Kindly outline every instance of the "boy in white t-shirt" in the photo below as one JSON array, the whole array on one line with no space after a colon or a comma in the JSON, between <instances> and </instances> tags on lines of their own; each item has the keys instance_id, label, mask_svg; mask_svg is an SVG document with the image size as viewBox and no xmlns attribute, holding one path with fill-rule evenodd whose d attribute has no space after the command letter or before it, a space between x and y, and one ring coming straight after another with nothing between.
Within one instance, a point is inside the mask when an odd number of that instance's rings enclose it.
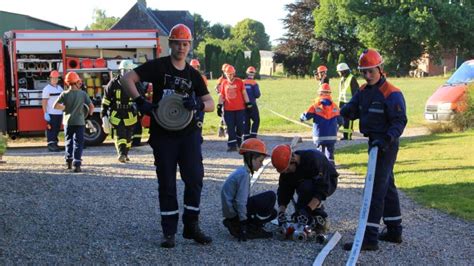
<instances>
[{"instance_id":1,"label":"boy in white t-shirt","mask_svg":"<svg viewBox=\"0 0 474 266\"><path fill-rule=\"evenodd\" d=\"M63 90L63 88L58 84L59 76L59 71L53 70L50 74L49 79L50 83L43 89L42 96L42 106L44 113L44 119L47 123L47 128L46 132L47 138L47 146L49 151L54 152L58 152L61 150L58 146L58 136L60 129L62 121L62 114L63 114L61 110L54 109L54 104Z\"/></svg>"}]
</instances>

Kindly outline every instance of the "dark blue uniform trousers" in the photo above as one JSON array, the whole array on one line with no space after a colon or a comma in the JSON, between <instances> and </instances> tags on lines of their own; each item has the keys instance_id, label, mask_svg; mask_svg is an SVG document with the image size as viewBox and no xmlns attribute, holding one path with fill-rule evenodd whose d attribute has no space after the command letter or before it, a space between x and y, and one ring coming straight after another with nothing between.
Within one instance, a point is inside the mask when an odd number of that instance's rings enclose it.
<instances>
[{"instance_id":1,"label":"dark blue uniform trousers","mask_svg":"<svg viewBox=\"0 0 474 266\"><path fill-rule=\"evenodd\" d=\"M227 127L228 139L228 147L240 147L240 145L242 141L242 136L244 127L245 117L245 110L240 110L236 111L224 111L224 119L226 123Z\"/></svg>"},{"instance_id":2,"label":"dark blue uniform trousers","mask_svg":"<svg viewBox=\"0 0 474 266\"><path fill-rule=\"evenodd\" d=\"M274 207L276 200L276 196L275 192L271 191L268 191L252 196L248 198L247 207L247 215L250 222L257 225L261 225L271 221L276 217L277 213Z\"/></svg>"},{"instance_id":3,"label":"dark blue uniform trousers","mask_svg":"<svg viewBox=\"0 0 474 266\"><path fill-rule=\"evenodd\" d=\"M73 125L66 125L64 129L65 137L65 158L66 162L72 162L74 166L80 166L82 161L81 157L83 152L84 144L84 136L85 126Z\"/></svg>"},{"instance_id":4,"label":"dark blue uniform trousers","mask_svg":"<svg viewBox=\"0 0 474 266\"><path fill-rule=\"evenodd\" d=\"M335 143L330 143L332 144L319 144L317 147L319 151L323 153L332 165L335 166L334 152L335 150Z\"/></svg>"},{"instance_id":5,"label":"dark blue uniform trousers","mask_svg":"<svg viewBox=\"0 0 474 266\"><path fill-rule=\"evenodd\" d=\"M253 106L250 110L246 111L246 117L245 126L244 139L252 138L256 138L257 136L260 122L259 111L258 107L255 102Z\"/></svg>"},{"instance_id":6,"label":"dark blue uniform trousers","mask_svg":"<svg viewBox=\"0 0 474 266\"><path fill-rule=\"evenodd\" d=\"M181 136L169 136L165 135L161 136L151 136L149 142L153 150L158 181L158 187L162 229L165 236L176 234L179 215L176 186L176 177L177 165L179 165L181 178L185 184L184 195L184 202L183 223L188 224L193 223L198 221L201 192L203 184L204 171L202 162L201 143L200 131L194 130L188 134Z\"/></svg>"},{"instance_id":7,"label":"dark blue uniform trousers","mask_svg":"<svg viewBox=\"0 0 474 266\"><path fill-rule=\"evenodd\" d=\"M56 115L50 114L51 120L47 123L51 126L50 127L46 132L47 140L47 144L57 144L58 142L58 135L61 127L63 115Z\"/></svg>"},{"instance_id":8,"label":"dark blue uniform trousers","mask_svg":"<svg viewBox=\"0 0 474 266\"><path fill-rule=\"evenodd\" d=\"M364 242L373 244L378 242L379 223L382 217L389 231L394 234L401 234L402 230L401 221L402 223L401 214L398 193L394 181L393 169L396 159L399 147L399 142L398 139L391 143L384 152L379 149L378 153L372 197L371 201Z\"/></svg>"}]
</instances>

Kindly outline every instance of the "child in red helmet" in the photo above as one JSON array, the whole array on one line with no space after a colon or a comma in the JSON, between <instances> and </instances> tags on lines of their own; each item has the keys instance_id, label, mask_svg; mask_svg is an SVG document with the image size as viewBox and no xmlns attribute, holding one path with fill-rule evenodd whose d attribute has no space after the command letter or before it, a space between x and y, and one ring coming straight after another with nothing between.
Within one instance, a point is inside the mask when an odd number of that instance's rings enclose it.
<instances>
[{"instance_id":1,"label":"child in red helmet","mask_svg":"<svg viewBox=\"0 0 474 266\"><path fill-rule=\"evenodd\" d=\"M276 194L272 191L267 191L250 197L250 180L254 172L261 168L265 157L268 156L264 142L254 137L243 142L240 148L239 153L243 155L244 165L238 168L228 177L221 190L222 208L224 219L223 223L227 228L232 236L236 237L240 241L246 241L247 239L266 238L272 237L272 233L263 230L263 225L276 217L277 212L274 208L276 200Z\"/></svg>"},{"instance_id":2,"label":"child in red helmet","mask_svg":"<svg viewBox=\"0 0 474 266\"><path fill-rule=\"evenodd\" d=\"M316 80L319 81L319 85L321 85L325 83L329 84L329 78L327 75L328 68L324 65L319 65L315 71L313 71L313 73L314 75Z\"/></svg>"},{"instance_id":3,"label":"child in red helmet","mask_svg":"<svg viewBox=\"0 0 474 266\"><path fill-rule=\"evenodd\" d=\"M247 111L246 115L245 126L244 139L253 138L257 137L260 121L259 110L257 104L257 100L261 95L258 83L255 80L256 71L255 67L251 66L246 69L247 79L244 80L244 83L249 100L252 104L252 108Z\"/></svg>"},{"instance_id":4,"label":"child in red helmet","mask_svg":"<svg viewBox=\"0 0 474 266\"><path fill-rule=\"evenodd\" d=\"M84 141L85 121L87 116L92 115L94 110L94 106L86 92L81 89L82 81L76 72L67 72L65 79L65 84L68 86L68 90L62 92L54 104L54 109L63 110L64 114L63 120L65 135L65 157L67 168L70 169L74 166L74 172L81 172L82 153L83 149Z\"/></svg>"},{"instance_id":5,"label":"child in red helmet","mask_svg":"<svg viewBox=\"0 0 474 266\"><path fill-rule=\"evenodd\" d=\"M315 99L315 102L309 107L305 113L301 114L300 119L302 122L313 118L313 141L316 145L319 151L325 154L329 161L335 166L334 157L335 144L337 140L339 109L336 104L332 101L331 94L331 89L328 83L323 83L319 90L319 97Z\"/></svg>"}]
</instances>

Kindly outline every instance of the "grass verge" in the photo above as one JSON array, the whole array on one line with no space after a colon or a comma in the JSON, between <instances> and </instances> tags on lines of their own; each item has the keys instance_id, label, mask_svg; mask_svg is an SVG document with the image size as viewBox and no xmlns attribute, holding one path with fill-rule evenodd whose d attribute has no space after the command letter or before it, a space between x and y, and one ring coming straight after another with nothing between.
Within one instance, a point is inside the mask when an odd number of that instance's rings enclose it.
<instances>
[{"instance_id":1,"label":"grass verge","mask_svg":"<svg viewBox=\"0 0 474 266\"><path fill-rule=\"evenodd\" d=\"M425 206L437 209L470 221L474 221L474 150L471 146L474 141L474 129L459 133L437 134L409 139L402 139L397 161L394 170L395 178L397 187L403 191L411 198ZM338 163L361 175L365 175L367 160L367 145L357 145L337 150L336 159Z\"/></svg>"}]
</instances>

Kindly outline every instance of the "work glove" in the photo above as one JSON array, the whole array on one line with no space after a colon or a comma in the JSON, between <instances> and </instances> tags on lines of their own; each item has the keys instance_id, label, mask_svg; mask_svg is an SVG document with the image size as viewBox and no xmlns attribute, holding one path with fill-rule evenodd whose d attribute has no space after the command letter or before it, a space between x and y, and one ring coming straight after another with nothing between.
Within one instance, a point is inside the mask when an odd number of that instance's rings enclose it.
<instances>
[{"instance_id":1,"label":"work glove","mask_svg":"<svg viewBox=\"0 0 474 266\"><path fill-rule=\"evenodd\" d=\"M391 141L391 137L387 135L383 138L379 138L374 140L370 142L369 143L369 150L374 147L377 146L379 149L379 151L385 151L388 147Z\"/></svg>"},{"instance_id":2,"label":"work glove","mask_svg":"<svg viewBox=\"0 0 474 266\"><path fill-rule=\"evenodd\" d=\"M300 117L300 121L303 122L307 120L306 115L305 113L302 113Z\"/></svg>"},{"instance_id":3,"label":"work glove","mask_svg":"<svg viewBox=\"0 0 474 266\"><path fill-rule=\"evenodd\" d=\"M238 241L247 241L247 224L248 224L247 220L244 220L239 222L239 228Z\"/></svg>"},{"instance_id":4,"label":"work glove","mask_svg":"<svg viewBox=\"0 0 474 266\"><path fill-rule=\"evenodd\" d=\"M311 214L312 211L309 206L305 206L305 207L296 211L293 216L294 216L294 218L299 224L310 225L313 223L313 218Z\"/></svg>"},{"instance_id":5,"label":"work glove","mask_svg":"<svg viewBox=\"0 0 474 266\"><path fill-rule=\"evenodd\" d=\"M287 223L287 219L286 214L285 212L279 212L277 217L278 225L281 226L286 223Z\"/></svg>"},{"instance_id":6,"label":"work glove","mask_svg":"<svg viewBox=\"0 0 474 266\"><path fill-rule=\"evenodd\" d=\"M49 113L45 112L44 115L44 120L48 122L52 121L51 120L51 118L49 114Z\"/></svg>"},{"instance_id":7,"label":"work glove","mask_svg":"<svg viewBox=\"0 0 474 266\"><path fill-rule=\"evenodd\" d=\"M102 116L102 126L105 134L110 134L111 128L111 126L108 116L104 115L106 116Z\"/></svg>"},{"instance_id":8,"label":"work glove","mask_svg":"<svg viewBox=\"0 0 474 266\"><path fill-rule=\"evenodd\" d=\"M216 106L217 111L217 115L220 117L222 117L223 112L222 107L223 109L223 105L221 104L217 104L217 108Z\"/></svg>"},{"instance_id":9,"label":"work glove","mask_svg":"<svg viewBox=\"0 0 474 266\"><path fill-rule=\"evenodd\" d=\"M137 98L133 99L137 106L138 110L140 113L150 115L153 110L154 109L158 107L158 104L153 104L146 100L144 96L138 96Z\"/></svg>"},{"instance_id":10,"label":"work glove","mask_svg":"<svg viewBox=\"0 0 474 266\"><path fill-rule=\"evenodd\" d=\"M193 97L189 96L183 98L183 103L184 107L190 111L197 110L195 111L200 111L204 110L205 105L204 104L200 99L196 99Z\"/></svg>"},{"instance_id":11,"label":"work glove","mask_svg":"<svg viewBox=\"0 0 474 266\"><path fill-rule=\"evenodd\" d=\"M248 102L245 104L246 108L247 111L251 111L252 107L253 109L253 104L254 103Z\"/></svg>"}]
</instances>

